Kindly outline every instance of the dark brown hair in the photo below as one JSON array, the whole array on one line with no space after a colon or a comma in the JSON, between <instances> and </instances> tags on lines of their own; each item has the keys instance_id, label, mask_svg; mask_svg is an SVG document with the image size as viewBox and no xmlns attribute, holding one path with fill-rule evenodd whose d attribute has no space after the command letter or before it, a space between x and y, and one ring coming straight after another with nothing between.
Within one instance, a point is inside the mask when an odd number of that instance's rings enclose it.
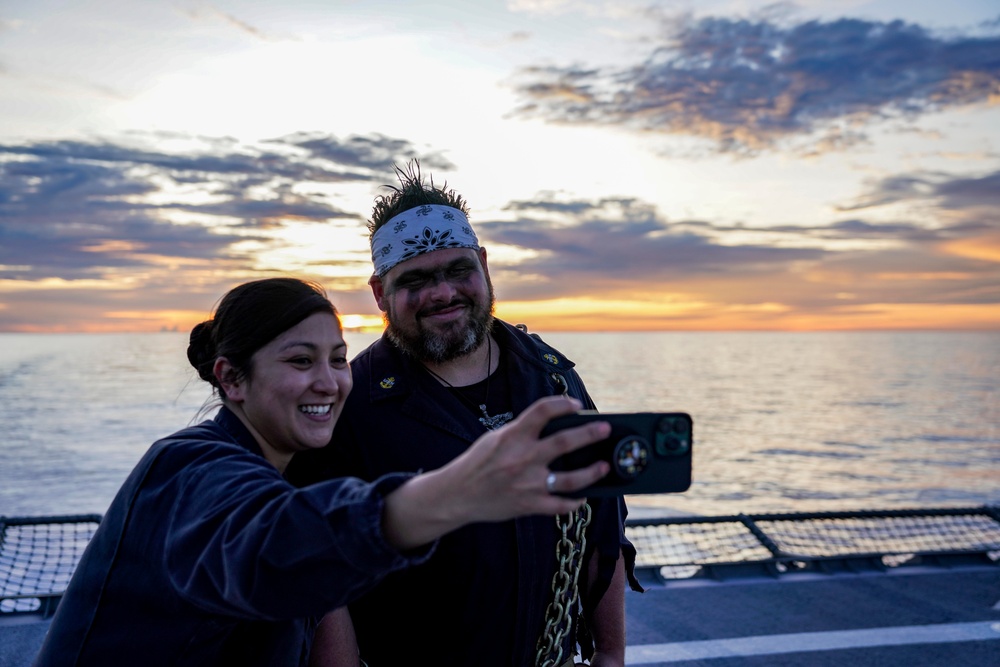
<instances>
[{"instance_id":1,"label":"dark brown hair","mask_svg":"<svg viewBox=\"0 0 1000 667\"><path fill-rule=\"evenodd\" d=\"M197 325L191 331L187 352L188 360L202 379L209 383L224 397L224 393L213 371L216 358L226 357L234 369L236 380L250 377L252 355L286 330L293 327L314 313L325 312L338 316L336 309L319 285L293 278L269 278L241 284L229 291L220 301L213 318Z\"/></svg>"},{"instance_id":2,"label":"dark brown hair","mask_svg":"<svg viewBox=\"0 0 1000 667\"><path fill-rule=\"evenodd\" d=\"M391 194L378 196L373 207L372 216L367 226L371 236L392 217L407 210L423 205L444 205L460 210L468 217L469 213L467 202L453 190L447 190L447 181L440 189L434 185L432 176L426 184L421 176L419 161L415 159L407 163L405 169L394 164L394 168L400 185L396 186L387 184L382 186L391 190Z\"/></svg>"}]
</instances>

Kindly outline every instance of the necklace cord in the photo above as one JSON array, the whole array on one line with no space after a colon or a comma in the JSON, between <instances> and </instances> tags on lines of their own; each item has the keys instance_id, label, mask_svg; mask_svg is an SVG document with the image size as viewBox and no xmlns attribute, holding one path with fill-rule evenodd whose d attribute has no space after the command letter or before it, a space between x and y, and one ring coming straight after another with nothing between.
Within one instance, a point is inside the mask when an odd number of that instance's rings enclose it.
<instances>
[{"instance_id":1,"label":"necklace cord","mask_svg":"<svg viewBox=\"0 0 1000 667\"><path fill-rule=\"evenodd\" d=\"M456 396L468 405L472 407L475 412L478 407L478 410L487 421L493 419L488 413L487 407L489 403L490 388L492 373L491 374L492 358L492 338L487 334L488 349L485 380L486 384L486 389L484 402L477 405L469 398L463 394L462 387L457 387L440 375L425 365L423 365L424 369L434 377L453 391ZM470 387L477 383L473 383Z\"/></svg>"}]
</instances>

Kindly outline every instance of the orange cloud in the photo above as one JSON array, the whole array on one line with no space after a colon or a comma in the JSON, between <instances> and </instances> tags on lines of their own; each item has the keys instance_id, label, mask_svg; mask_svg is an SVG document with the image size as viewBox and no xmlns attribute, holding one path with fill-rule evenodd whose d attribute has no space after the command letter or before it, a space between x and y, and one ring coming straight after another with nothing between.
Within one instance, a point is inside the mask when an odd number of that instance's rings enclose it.
<instances>
[{"instance_id":1,"label":"orange cloud","mask_svg":"<svg viewBox=\"0 0 1000 667\"><path fill-rule=\"evenodd\" d=\"M1000 233L975 238L962 239L950 242L943 246L945 251L952 254L968 258L994 262L1000 262Z\"/></svg>"},{"instance_id":2,"label":"orange cloud","mask_svg":"<svg viewBox=\"0 0 1000 667\"><path fill-rule=\"evenodd\" d=\"M797 311L783 304L773 303L722 306L689 304L674 308L645 304L639 309L620 302L596 302L569 304L564 301L550 302L499 304L496 315L508 321L527 324L530 330L567 331L700 331L747 330L808 331L893 330L1000 330L1000 311L992 304L933 305L917 304L879 304L849 305L815 312Z\"/></svg>"}]
</instances>

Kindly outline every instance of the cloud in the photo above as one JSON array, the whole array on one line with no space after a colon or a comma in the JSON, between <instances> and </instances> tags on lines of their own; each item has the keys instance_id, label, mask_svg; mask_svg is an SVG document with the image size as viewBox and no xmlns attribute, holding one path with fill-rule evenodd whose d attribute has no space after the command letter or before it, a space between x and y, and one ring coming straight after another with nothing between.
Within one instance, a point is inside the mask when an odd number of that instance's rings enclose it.
<instances>
[{"instance_id":1,"label":"cloud","mask_svg":"<svg viewBox=\"0 0 1000 667\"><path fill-rule=\"evenodd\" d=\"M514 114L558 123L616 125L644 132L691 136L710 141L717 151L752 155L796 140L806 142L812 152L840 149L866 141L865 127L887 118L913 118L936 110L985 102L1000 94L1000 36L937 36L920 26L899 21L878 22L847 18L831 21L811 21L785 26L773 21L686 17L664 21L665 37L643 62L627 68L576 65L531 67L519 71L515 88L524 101Z\"/></svg>"},{"instance_id":2,"label":"cloud","mask_svg":"<svg viewBox=\"0 0 1000 667\"><path fill-rule=\"evenodd\" d=\"M363 282L370 268L362 246L342 259L331 259L331 249L343 246L339 230L363 238L361 216L333 205L349 187L371 188L387 181L386 165L420 152L408 143L378 135L340 139L326 135L298 134L248 146L228 139L159 137L160 141L193 144L184 150L149 149L121 141L61 141L0 145L0 329L23 330L47 326L176 326L182 313L207 309L222 292L240 281L286 271L321 276L344 313L371 312L373 305ZM821 225L795 222L760 228L701 219L667 219L650 203L636 197L576 198L544 192L533 198L511 201L500 216L476 224L490 252L490 268L502 302L571 299L660 303L670 298L720 312L742 308L766 321L773 309L830 316L879 304L997 305L1000 300L1000 220L995 215L1000 172L961 174L920 171L872 180L858 197L840 207L843 218ZM302 230L309 248L285 245L289 231ZM324 249L293 266L288 262L319 245ZM432 153L421 157L423 165L445 159ZM918 219L907 212L933 212ZM261 261L270 252L278 261Z\"/></svg>"},{"instance_id":3,"label":"cloud","mask_svg":"<svg viewBox=\"0 0 1000 667\"><path fill-rule=\"evenodd\" d=\"M121 278L171 266L251 267L262 248L282 246L273 231L292 223L325 223L338 219L360 221L360 215L337 208L321 189L326 183L384 183L392 160L402 161L418 152L405 141L381 136L338 138L314 134L308 141L299 136L272 140L260 146L240 146L215 140L212 150L172 152L145 149L117 141L55 141L0 145L0 280L41 281Z\"/></svg>"},{"instance_id":4,"label":"cloud","mask_svg":"<svg viewBox=\"0 0 1000 667\"><path fill-rule=\"evenodd\" d=\"M983 207L1000 209L1000 170L980 176L967 176L957 177L944 172L926 172L896 175L875 181L855 202L840 206L841 210L856 210L914 200L931 200L941 208L955 210Z\"/></svg>"},{"instance_id":5,"label":"cloud","mask_svg":"<svg viewBox=\"0 0 1000 667\"><path fill-rule=\"evenodd\" d=\"M279 140L279 142L300 147L307 150L312 157L321 158L342 165L377 170L387 173L392 173L394 163L400 164L413 158L419 158L426 167L443 171L454 170L455 166L439 153L425 151L421 153L406 140L390 138L380 134L365 136L352 135L341 141L329 135L319 134L299 133Z\"/></svg>"},{"instance_id":6,"label":"cloud","mask_svg":"<svg viewBox=\"0 0 1000 667\"><path fill-rule=\"evenodd\" d=\"M672 223L661 219L652 206L634 198L585 201L556 202L548 200L514 202L508 208L519 213L518 220L482 223L484 237L488 242L511 246L523 250L515 264L504 267L520 275L514 298L556 298L562 296L597 294L611 290L633 291L654 285L681 284L697 276L742 276L795 262L819 259L826 252L816 247L780 247L748 243L727 245L714 240L710 223L684 221Z\"/></svg>"},{"instance_id":7,"label":"cloud","mask_svg":"<svg viewBox=\"0 0 1000 667\"><path fill-rule=\"evenodd\" d=\"M797 224L752 228L695 220L664 220L650 204L632 198L558 201L548 194L535 201L514 201L508 208L518 219L481 222L483 242L494 251L494 244L513 248L512 259L501 263L491 260L491 272L503 299L515 301L600 295L632 301L655 301L669 294L723 308L736 304L758 304L762 299L799 312L822 313L840 312L853 304L1000 304L1000 220L958 216L955 223L932 226L913 220L882 221L855 217L823 225ZM990 191L990 178L941 177L933 193L946 206L965 206L971 212Z\"/></svg>"},{"instance_id":8,"label":"cloud","mask_svg":"<svg viewBox=\"0 0 1000 667\"><path fill-rule=\"evenodd\" d=\"M267 42L279 41L286 38L275 37L248 22L237 17L233 14L219 9L210 5L203 5L199 7L186 8L180 7L175 8L182 14L195 21L218 19L242 33L256 39Z\"/></svg>"},{"instance_id":9,"label":"cloud","mask_svg":"<svg viewBox=\"0 0 1000 667\"><path fill-rule=\"evenodd\" d=\"M245 21L242 20L229 13L216 10L219 16L224 20L238 29L254 37L267 41L271 39L261 30Z\"/></svg>"}]
</instances>

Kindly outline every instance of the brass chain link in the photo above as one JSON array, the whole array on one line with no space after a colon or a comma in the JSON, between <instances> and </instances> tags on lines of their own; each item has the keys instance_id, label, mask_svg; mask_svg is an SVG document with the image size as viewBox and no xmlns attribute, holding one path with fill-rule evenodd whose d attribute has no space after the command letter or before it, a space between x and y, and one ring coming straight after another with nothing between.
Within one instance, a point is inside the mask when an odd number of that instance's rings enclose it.
<instances>
[{"instance_id":1,"label":"brass chain link","mask_svg":"<svg viewBox=\"0 0 1000 667\"><path fill-rule=\"evenodd\" d=\"M569 514L557 516L556 520L560 535L556 548L556 555L558 566L552 581L552 600L546 610L546 625L537 642L536 667L554 667L562 664L563 643L572 626L573 617L579 598L579 577L586 545L586 530L591 520L591 507L585 503L580 509ZM572 527L573 535L569 534Z\"/></svg>"}]
</instances>

